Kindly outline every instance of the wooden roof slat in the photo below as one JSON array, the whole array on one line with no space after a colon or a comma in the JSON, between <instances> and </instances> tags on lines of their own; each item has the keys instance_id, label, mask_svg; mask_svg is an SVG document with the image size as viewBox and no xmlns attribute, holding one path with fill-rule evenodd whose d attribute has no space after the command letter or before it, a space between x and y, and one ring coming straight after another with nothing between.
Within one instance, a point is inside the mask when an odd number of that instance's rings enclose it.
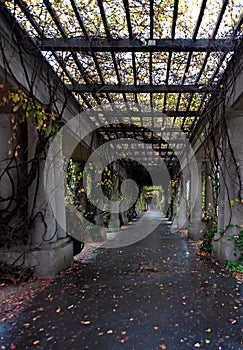
<instances>
[{"instance_id":1,"label":"wooden roof slat","mask_svg":"<svg viewBox=\"0 0 243 350\"><path fill-rule=\"evenodd\" d=\"M106 34L108 41L112 40L111 39L111 36L108 24L106 18L105 10L104 9L103 2L102 0L98 0L98 3L102 19ZM111 52L113 63L117 78L118 84L121 84L121 80L118 67L116 60L115 53L113 52Z\"/></svg>"},{"instance_id":2,"label":"wooden roof slat","mask_svg":"<svg viewBox=\"0 0 243 350\"><path fill-rule=\"evenodd\" d=\"M83 32L86 39L87 40L89 41L89 35L84 25L83 21L81 17L78 9L74 0L70 0L71 2L72 7L77 19L80 26ZM105 83L101 69L97 58L95 53L91 49L91 54L93 58L97 72L99 76L100 80L102 84L106 84ZM109 94L107 94L107 98L110 103L112 103L112 99L110 98Z\"/></svg>"},{"instance_id":3,"label":"wooden roof slat","mask_svg":"<svg viewBox=\"0 0 243 350\"><path fill-rule=\"evenodd\" d=\"M16 0L16 2L20 8L26 16L26 17L30 23L42 39L44 37L43 33L33 17L30 12L25 2L21 0ZM53 56L56 60L72 84L76 83L75 82L74 79L70 74L63 63L63 62L59 56L54 52L52 52ZM81 94L81 96L84 102L87 106L89 108L91 108L91 106L85 95Z\"/></svg>"},{"instance_id":4,"label":"wooden roof slat","mask_svg":"<svg viewBox=\"0 0 243 350\"><path fill-rule=\"evenodd\" d=\"M175 0L174 3L173 19L172 27L172 31L171 36L173 40L175 39L176 25L178 14L178 8L179 0Z\"/></svg>"},{"instance_id":5,"label":"wooden roof slat","mask_svg":"<svg viewBox=\"0 0 243 350\"><path fill-rule=\"evenodd\" d=\"M207 0L203 0L200 11L196 26L193 33L192 40L195 41L201 24L205 9L206 8ZM193 50L191 53L190 51L187 60L187 62L183 76L182 80L182 84L184 84L185 80L191 64L191 60L193 52ZM181 96L180 94L178 97L177 106L179 107ZM182 128L183 127L185 120L184 120L182 124Z\"/></svg>"},{"instance_id":6,"label":"wooden roof slat","mask_svg":"<svg viewBox=\"0 0 243 350\"><path fill-rule=\"evenodd\" d=\"M229 52L234 50L240 40L238 39L206 39L202 38L194 40L192 39L163 39L159 38L151 40L149 39L141 40L136 38L132 39L114 39L98 38L92 37L88 40L84 38L69 38L51 38L41 39L37 38L33 39L42 51L68 51L72 50L76 51L89 52L92 50L95 52Z\"/></svg>"},{"instance_id":7,"label":"wooden roof slat","mask_svg":"<svg viewBox=\"0 0 243 350\"><path fill-rule=\"evenodd\" d=\"M225 0L222 6L216 25L213 34L212 39L215 39L216 36L221 22L229 0ZM202 4L197 24L193 36L193 40L197 40L196 39L199 29L203 16L206 6L207 0L204 0ZM197 83L198 83L205 68L210 54L210 52L207 52L203 63L201 67L198 75L195 81ZM192 55L191 51L188 56L188 60L182 82L183 84L185 81L187 71L188 72L190 65ZM189 99L187 108L189 109L193 98L193 94L192 94ZM182 128L184 128L185 120L184 118L182 125Z\"/></svg>"},{"instance_id":8,"label":"wooden roof slat","mask_svg":"<svg viewBox=\"0 0 243 350\"><path fill-rule=\"evenodd\" d=\"M154 32L154 1L152 0L150 2L150 40L153 40ZM149 59L149 77L150 85L153 85L152 73L153 67L153 54L154 53L150 52ZM153 107L153 94L151 91L150 96L150 105L152 109Z\"/></svg>"},{"instance_id":9,"label":"wooden roof slat","mask_svg":"<svg viewBox=\"0 0 243 350\"><path fill-rule=\"evenodd\" d=\"M219 29L222 19L228 4L229 0L224 0L218 19L213 33L212 38L215 39ZM198 83L202 75L207 63L210 53L208 52L205 57L204 61L201 67L198 75L196 79L196 83ZM227 54L226 52L221 58L220 61L217 66L211 81L215 81L214 80L219 71L220 67L224 60ZM239 22L234 31L233 36L235 36L237 32L239 23L243 20L243 13ZM206 93L202 99L199 108L200 110L202 106L206 97ZM188 108L189 110L192 101L193 95L192 95L188 103ZM191 125L191 129L193 130L196 120L194 120Z\"/></svg>"},{"instance_id":10,"label":"wooden roof slat","mask_svg":"<svg viewBox=\"0 0 243 350\"><path fill-rule=\"evenodd\" d=\"M195 41L200 27L206 6L207 0L203 0L200 11L196 26L193 35L192 40ZM192 54L194 52L190 52L188 56L186 67L184 73L182 80L182 82L183 84L186 78L186 74L187 74L190 67L191 60Z\"/></svg>"},{"instance_id":11,"label":"wooden roof slat","mask_svg":"<svg viewBox=\"0 0 243 350\"><path fill-rule=\"evenodd\" d=\"M145 110L144 112L142 111L137 113L131 110L129 114L129 111L127 111L130 117L134 117L145 118L144 120L146 121L146 118L149 118L153 117L157 118L161 118L161 120L166 117L180 116L195 117L201 116L201 114L199 111L195 111L175 110L166 110L165 112L161 112L156 110L152 110L147 112ZM105 115L109 117L109 118L114 115L114 114L113 110L112 112L107 111L106 110Z\"/></svg>"},{"instance_id":12,"label":"wooden roof slat","mask_svg":"<svg viewBox=\"0 0 243 350\"><path fill-rule=\"evenodd\" d=\"M198 92L202 93L207 92L213 92L216 87L212 85L213 86L199 85L151 85L153 86L147 85L128 85L124 84L118 85L108 84L110 85L94 84L90 85L86 84L81 84L69 85L68 83L67 87L70 91L79 92L92 92L109 93L107 92L114 93L148 93L152 92L157 93L177 93L184 92L191 93Z\"/></svg>"},{"instance_id":13,"label":"wooden roof slat","mask_svg":"<svg viewBox=\"0 0 243 350\"><path fill-rule=\"evenodd\" d=\"M125 9L127 25L128 29L129 39L131 41L133 41L134 38L133 37L131 21L130 14L129 5L129 1L127 0L123 0L123 2ZM137 74L136 63L135 54L136 53L132 52L132 61L133 73L133 77L134 85L137 85ZM137 95L135 93L135 102L138 103Z\"/></svg>"},{"instance_id":14,"label":"wooden roof slat","mask_svg":"<svg viewBox=\"0 0 243 350\"><path fill-rule=\"evenodd\" d=\"M68 36L66 32L63 28L54 9L50 3L49 0L43 0L44 4L45 4L47 9L56 25L58 29L63 37L64 41L68 39ZM90 84L91 82L77 56L77 55L72 48L70 51L75 62L83 78L87 84ZM92 91L93 96L99 105L100 104L101 104L99 97L94 94Z\"/></svg>"}]
</instances>

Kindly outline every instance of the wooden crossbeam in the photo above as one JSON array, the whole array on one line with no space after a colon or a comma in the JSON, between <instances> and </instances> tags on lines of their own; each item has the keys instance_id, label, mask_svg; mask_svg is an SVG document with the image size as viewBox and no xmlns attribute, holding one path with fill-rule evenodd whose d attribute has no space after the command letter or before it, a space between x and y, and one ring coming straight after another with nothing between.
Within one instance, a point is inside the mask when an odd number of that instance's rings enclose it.
<instances>
[{"instance_id":1,"label":"wooden crossbeam","mask_svg":"<svg viewBox=\"0 0 243 350\"><path fill-rule=\"evenodd\" d=\"M138 39L110 39L110 40L103 38L90 38L90 40L83 38L71 38L65 39L61 38L49 39L39 39L33 39L38 47L43 51L68 51L72 50L76 51L87 52L91 51L96 52L228 52L233 51L238 43L239 45L239 39L199 39L195 40L191 39L153 39L155 40L146 39L142 41Z\"/></svg>"},{"instance_id":2,"label":"wooden crossbeam","mask_svg":"<svg viewBox=\"0 0 243 350\"><path fill-rule=\"evenodd\" d=\"M214 92L217 86L193 85L135 85L111 85L113 84L108 85L96 84L92 85L82 84L67 84L66 86L70 91L80 93L90 93L88 92L97 93L183 93L181 92L188 93L205 93Z\"/></svg>"}]
</instances>

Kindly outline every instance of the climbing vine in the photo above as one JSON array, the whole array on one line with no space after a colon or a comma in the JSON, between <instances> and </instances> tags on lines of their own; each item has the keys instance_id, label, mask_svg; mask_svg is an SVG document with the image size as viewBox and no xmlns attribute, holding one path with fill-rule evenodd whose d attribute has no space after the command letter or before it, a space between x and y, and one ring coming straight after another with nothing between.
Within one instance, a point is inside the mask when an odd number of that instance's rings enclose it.
<instances>
[{"instance_id":1,"label":"climbing vine","mask_svg":"<svg viewBox=\"0 0 243 350\"><path fill-rule=\"evenodd\" d=\"M38 189L38 185L40 173L40 163L45 154L48 143L52 136L56 133L60 126L60 124L55 113L49 108L38 103L33 97L29 96L22 90L16 86L6 91L0 102L0 108L8 113L10 117L8 120L9 128L8 150L5 158L2 162L4 167L0 175L0 180L4 183L11 183L11 192L6 196L1 191L0 200L1 205L0 216L1 239L0 246L20 244L27 244L29 237L29 233L34 221L37 216L44 218L43 213L38 213L34 210ZM30 151L28 143L28 135L30 128L32 129L34 140L32 145L33 149ZM29 207L28 202L29 191L32 186L33 190L33 204L32 208Z\"/></svg>"}]
</instances>

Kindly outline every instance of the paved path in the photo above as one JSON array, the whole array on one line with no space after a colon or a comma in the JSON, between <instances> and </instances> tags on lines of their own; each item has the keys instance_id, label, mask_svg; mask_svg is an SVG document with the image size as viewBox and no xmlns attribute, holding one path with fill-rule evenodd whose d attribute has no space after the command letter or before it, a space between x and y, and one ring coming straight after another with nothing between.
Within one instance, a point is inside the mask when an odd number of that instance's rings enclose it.
<instances>
[{"instance_id":1,"label":"paved path","mask_svg":"<svg viewBox=\"0 0 243 350\"><path fill-rule=\"evenodd\" d=\"M27 307L17 318L2 325L0 333L2 349L10 349L11 342L18 349L69 349L114 350L119 349L140 350L167 349L171 350L190 349L243 349L242 317L240 285L221 268L214 265L209 261L196 256L194 245L178 234L171 234L168 226L163 222L151 235L133 245L115 249L99 249L96 255L84 264L77 265L60 276Z\"/></svg>"}]
</instances>

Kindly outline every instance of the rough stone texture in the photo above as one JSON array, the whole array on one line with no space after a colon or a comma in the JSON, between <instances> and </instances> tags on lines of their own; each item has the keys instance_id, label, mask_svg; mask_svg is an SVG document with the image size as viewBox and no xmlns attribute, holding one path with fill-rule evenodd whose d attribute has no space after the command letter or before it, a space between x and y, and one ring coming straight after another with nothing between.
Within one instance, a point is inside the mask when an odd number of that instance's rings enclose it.
<instances>
[{"instance_id":1,"label":"rough stone texture","mask_svg":"<svg viewBox=\"0 0 243 350\"><path fill-rule=\"evenodd\" d=\"M200 239L203 235L204 233L204 229L205 225L202 221L202 201L201 192L202 174L201 165L202 165L200 161L197 161L197 164L193 164L192 166L191 181L191 201L190 206L191 204L190 221L188 227L188 237L191 239L196 240ZM198 169L195 168L198 167Z\"/></svg>"},{"instance_id":2,"label":"rough stone texture","mask_svg":"<svg viewBox=\"0 0 243 350\"><path fill-rule=\"evenodd\" d=\"M220 205L218 229L218 233L215 238L216 240L213 242L214 254L220 261L227 260L238 260L240 253L238 248L237 250L233 241L228 239L239 232L239 228L235 226L243 227L243 203L239 202L240 186L238 175L240 174L242 183L243 171L243 141L242 137L243 123L243 116L236 115L231 117L228 121L229 142L225 144L225 161L222 165L221 184ZM233 149L235 160L234 162L230 147ZM226 231L221 239L221 235L220 230ZM237 172L235 162L237 163L238 173ZM228 225L235 225L232 227L228 227ZM222 177L224 177L225 181L222 181ZM243 194L241 193L241 199Z\"/></svg>"},{"instance_id":3,"label":"rough stone texture","mask_svg":"<svg viewBox=\"0 0 243 350\"><path fill-rule=\"evenodd\" d=\"M34 268L34 275L41 277L54 277L56 274L70 266L73 260L73 244L70 238L66 237L67 238L60 239L52 243L44 243L39 246L39 248L35 248L27 250L27 246L18 246L10 249L4 248L0 248L1 261L10 264L14 263L18 265L24 264L25 266L29 266Z\"/></svg>"}]
</instances>

